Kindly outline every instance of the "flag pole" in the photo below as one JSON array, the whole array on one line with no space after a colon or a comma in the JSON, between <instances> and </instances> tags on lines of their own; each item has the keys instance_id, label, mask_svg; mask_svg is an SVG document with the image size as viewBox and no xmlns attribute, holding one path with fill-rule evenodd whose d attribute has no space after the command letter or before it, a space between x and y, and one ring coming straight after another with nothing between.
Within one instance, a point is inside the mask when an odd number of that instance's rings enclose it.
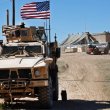
<instances>
[{"instance_id":1,"label":"flag pole","mask_svg":"<svg viewBox=\"0 0 110 110\"><path fill-rule=\"evenodd\" d=\"M15 25L15 0L12 0L12 25Z\"/></svg>"},{"instance_id":2,"label":"flag pole","mask_svg":"<svg viewBox=\"0 0 110 110\"><path fill-rule=\"evenodd\" d=\"M49 19L49 44L51 41L51 30L50 21L50 17Z\"/></svg>"},{"instance_id":3,"label":"flag pole","mask_svg":"<svg viewBox=\"0 0 110 110\"><path fill-rule=\"evenodd\" d=\"M47 41L48 43L48 31L47 22L47 18L46 20L46 24L45 28L46 26L46 31Z\"/></svg>"},{"instance_id":4,"label":"flag pole","mask_svg":"<svg viewBox=\"0 0 110 110\"><path fill-rule=\"evenodd\" d=\"M51 22L49 17L49 44L51 41L51 24L50 26ZM48 0L49 2L49 9L50 7L50 0Z\"/></svg>"}]
</instances>

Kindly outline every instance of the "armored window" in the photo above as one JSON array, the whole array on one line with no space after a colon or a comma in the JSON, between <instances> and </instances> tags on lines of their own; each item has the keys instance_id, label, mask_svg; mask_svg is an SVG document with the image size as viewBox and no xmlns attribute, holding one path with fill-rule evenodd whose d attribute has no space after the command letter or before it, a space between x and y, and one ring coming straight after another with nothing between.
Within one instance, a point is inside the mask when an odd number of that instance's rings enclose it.
<instances>
[{"instance_id":1,"label":"armored window","mask_svg":"<svg viewBox=\"0 0 110 110\"><path fill-rule=\"evenodd\" d=\"M26 37L28 36L28 30L21 30L20 33L21 36Z\"/></svg>"},{"instance_id":2,"label":"armored window","mask_svg":"<svg viewBox=\"0 0 110 110\"><path fill-rule=\"evenodd\" d=\"M24 49L28 52L31 53L42 53L42 47L39 45L35 46L28 46Z\"/></svg>"},{"instance_id":3,"label":"armored window","mask_svg":"<svg viewBox=\"0 0 110 110\"><path fill-rule=\"evenodd\" d=\"M17 50L18 52L18 47L14 46L8 46L10 47L6 46L3 46L2 49L2 54L11 54L16 52Z\"/></svg>"},{"instance_id":4,"label":"armored window","mask_svg":"<svg viewBox=\"0 0 110 110\"><path fill-rule=\"evenodd\" d=\"M15 32L16 37L20 37L20 32L21 31L17 30Z\"/></svg>"}]
</instances>

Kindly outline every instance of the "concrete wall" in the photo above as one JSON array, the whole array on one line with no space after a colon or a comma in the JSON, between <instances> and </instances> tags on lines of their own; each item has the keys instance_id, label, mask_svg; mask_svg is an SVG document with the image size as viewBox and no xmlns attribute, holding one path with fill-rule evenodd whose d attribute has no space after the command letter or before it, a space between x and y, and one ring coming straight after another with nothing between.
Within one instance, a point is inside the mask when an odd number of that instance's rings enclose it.
<instances>
[{"instance_id":1,"label":"concrete wall","mask_svg":"<svg viewBox=\"0 0 110 110\"><path fill-rule=\"evenodd\" d=\"M100 43L109 42L110 42L110 33L108 32L103 32L105 33L100 33L92 34L94 38L100 42Z\"/></svg>"},{"instance_id":2,"label":"concrete wall","mask_svg":"<svg viewBox=\"0 0 110 110\"><path fill-rule=\"evenodd\" d=\"M110 34L109 32L106 36L106 41L109 42L110 42Z\"/></svg>"}]
</instances>

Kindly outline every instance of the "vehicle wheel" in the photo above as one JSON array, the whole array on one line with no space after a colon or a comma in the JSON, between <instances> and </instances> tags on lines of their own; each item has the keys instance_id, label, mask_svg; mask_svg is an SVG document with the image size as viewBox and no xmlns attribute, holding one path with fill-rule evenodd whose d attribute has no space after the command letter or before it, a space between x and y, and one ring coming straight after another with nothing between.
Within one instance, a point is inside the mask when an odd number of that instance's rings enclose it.
<instances>
[{"instance_id":1,"label":"vehicle wheel","mask_svg":"<svg viewBox=\"0 0 110 110\"><path fill-rule=\"evenodd\" d=\"M45 87L43 87L39 88L38 94L38 98L40 103L40 107L43 108L47 109L45 108L51 108L53 105L53 100L52 87L52 83L50 78L49 82L49 86Z\"/></svg>"},{"instance_id":2,"label":"vehicle wheel","mask_svg":"<svg viewBox=\"0 0 110 110\"><path fill-rule=\"evenodd\" d=\"M98 48L94 48L93 53L95 55L101 54L100 53L99 51Z\"/></svg>"},{"instance_id":3,"label":"vehicle wheel","mask_svg":"<svg viewBox=\"0 0 110 110\"><path fill-rule=\"evenodd\" d=\"M104 52L104 54L108 54L109 50L107 49L105 49Z\"/></svg>"},{"instance_id":4,"label":"vehicle wheel","mask_svg":"<svg viewBox=\"0 0 110 110\"><path fill-rule=\"evenodd\" d=\"M55 71L54 69L52 76L53 75L52 83L53 91L53 100L56 101L58 100L59 89L58 84L58 66L56 65L55 67Z\"/></svg>"},{"instance_id":5,"label":"vehicle wheel","mask_svg":"<svg viewBox=\"0 0 110 110\"><path fill-rule=\"evenodd\" d=\"M55 101L59 100L58 99L59 88L58 85L58 80L57 78L54 85L53 94L53 100Z\"/></svg>"}]
</instances>

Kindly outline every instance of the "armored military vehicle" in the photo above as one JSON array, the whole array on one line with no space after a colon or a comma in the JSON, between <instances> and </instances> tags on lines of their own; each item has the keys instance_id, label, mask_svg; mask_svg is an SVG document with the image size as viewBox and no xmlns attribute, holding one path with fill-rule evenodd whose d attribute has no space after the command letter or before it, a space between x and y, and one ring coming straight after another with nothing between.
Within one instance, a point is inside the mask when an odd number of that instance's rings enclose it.
<instances>
[{"instance_id":1,"label":"armored military vehicle","mask_svg":"<svg viewBox=\"0 0 110 110\"><path fill-rule=\"evenodd\" d=\"M89 54L93 53L95 55L104 54L108 54L109 52L109 48L110 50L109 45L108 43L100 43L96 42L98 43L88 44L87 47L87 54Z\"/></svg>"},{"instance_id":2,"label":"armored military vehicle","mask_svg":"<svg viewBox=\"0 0 110 110\"><path fill-rule=\"evenodd\" d=\"M41 107L45 108L49 108L53 106L53 101L57 101L58 99L58 74L57 76L58 71L58 67L56 63L58 58L60 57L60 48L58 48L56 37L55 38L55 42L48 42L44 27L39 27L37 28L32 26L30 27L26 27L22 25L18 25L16 26L4 26L2 27L2 31L6 38L7 43L0 43L1 50L0 55L0 97L4 99L6 103L9 102L13 102L15 98L31 97L36 98L39 100Z\"/></svg>"}]
</instances>

